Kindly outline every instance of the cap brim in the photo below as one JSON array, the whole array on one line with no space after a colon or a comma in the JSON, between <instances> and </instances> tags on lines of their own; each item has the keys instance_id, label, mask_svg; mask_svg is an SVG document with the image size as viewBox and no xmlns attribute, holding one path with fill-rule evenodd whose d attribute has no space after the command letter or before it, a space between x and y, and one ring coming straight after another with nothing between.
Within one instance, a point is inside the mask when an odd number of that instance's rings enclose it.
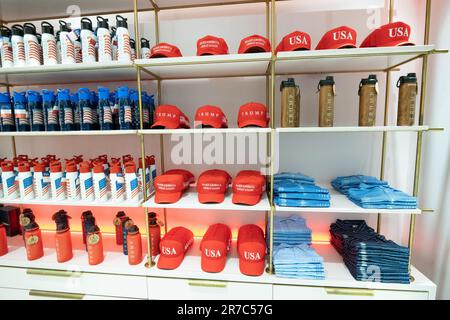
<instances>
[{"instance_id":1,"label":"cap brim","mask_svg":"<svg viewBox=\"0 0 450 320\"><path fill-rule=\"evenodd\" d=\"M222 122L218 123L207 121L202 121L200 122L196 122L196 123L195 127L198 128L222 128Z\"/></svg>"},{"instance_id":2,"label":"cap brim","mask_svg":"<svg viewBox=\"0 0 450 320\"><path fill-rule=\"evenodd\" d=\"M237 193L234 193L232 198L232 202L235 204L242 204L251 205L255 205L260 202L261 198L261 195L249 195Z\"/></svg>"},{"instance_id":3,"label":"cap brim","mask_svg":"<svg viewBox=\"0 0 450 320\"><path fill-rule=\"evenodd\" d=\"M155 202L158 203L174 203L178 201L181 197L183 192L182 191L170 193L163 193L156 191L155 194Z\"/></svg>"},{"instance_id":4,"label":"cap brim","mask_svg":"<svg viewBox=\"0 0 450 320\"><path fill-rule=\"evenodd\" d=\"M226 259L226 254L224 257L220 258L216 258L212 259L207 257L202 254L201 261L201 267L204 272L217 273L222 271L225 267L227 258Z\"/></svg>"},{"instance_id":5,"label":"cap brim","mask_svg":"<svg viewBox=\"0 0 450 320\"><path fill-rule=\"evenodd\" d=\"M343 44L336 48L331 48L334 49L339 49L352 48L356 48L356 45L353 43L345 43L347 44Z\"/></svg>"},{"instance_id":6,"label":"cap brim","mask_svg":"<svg viewBox=\"0 0 450 320\"><path fill-rule=\"evenodd\" d=\"M249 262L244 259L240 258L239 260L239 264L240 272L245 275L252 276L259 276L263 274L265 266L265 261L264 259L256 262Z\"/></svg>"},{"instance_id":7,"label":"cap brim","mask_svg":"<svg viewBox=\"0 0 450 320\"><path fill-rule=\"evenodd\" d=\"M257 126L262 128L266 128L267 127L267 123L266 121L258 120L247 120L242 122L241 122L238 124L239 128L243 128L249 126Z\"/></svg>"},{"instance_id":8,"label":"cap brim","mask_svg":"<svg viewBox=\"0 0 450 320\"><path fill-rule=\"evenodd\" d=\"M151 58L168 58L169 56L164 54L158 53L156 54L154 54L149 57Z\"/></svg>"},{"instance_id":9,"label":"cap brim","mask_svg":"<svg viewBox=\"0 0 450 320\"><path fill-rule=\"evenodd\" d=\"M184 258L184 254L181 254L175 257L169 257L162 255L160 255L157 263L157 267L160 269L176 269L182 262Z\"/></svg>"},{"instance_id":10,"label":"cap brim","mask_svg":"<svg viewBox=\"0 0 450 320\"><path fill-rule=\"evenodd\" d=\"M258 46L254 46L250 47L244 50L242 53L257 53L268 52L264 47Z\"/></svg>"},{"instance_id":11,"label":"cap brim","mask_svg":"<svg viewBox=\"0 0 450 320\"><path fill-rule=\"evenodd\" d=\"M164 121L156 121L151 127L151 128L162 127L166 129L175 129L179 128L179 126L175 126L169 123L167 123Z\"/></svg>"},{"instance_id":12,"label":"cap brim","mask_svg":"<svg viewBox=\"0 0 450 320\"><path fill-rule=\"evenodd\" d=\"M388 47L405 46L414 46L415 44L411 42L405 41L395 41L397 42L392 42L384 44L381 46L379 47Z\"/></svg>"},{"instance_id":13,"label":"cap brim","mask_svg":"<svg viewBox=\"0 0 450 320\"><path fill-rule=\"evenodd\" d=\"M223 202L225 197L225 193L198 193L198 199L200 203L221 203Z\"/></svg>"}]
</instances>

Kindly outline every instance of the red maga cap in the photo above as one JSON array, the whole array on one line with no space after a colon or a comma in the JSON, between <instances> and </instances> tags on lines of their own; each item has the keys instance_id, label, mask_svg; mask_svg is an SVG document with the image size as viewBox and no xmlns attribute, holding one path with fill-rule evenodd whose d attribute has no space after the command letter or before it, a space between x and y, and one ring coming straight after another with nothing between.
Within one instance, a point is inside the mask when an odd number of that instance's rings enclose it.
<instances>
[{"instance_id":1,"label":"red maga cap","mask_svg":"<svg viewBox=\"0 0 450 320\"><path fill-rule=\"evenodd\" d=\"M195 182L195 177L192 173L187 170L181 169L173 169L165 172L165 174L179 174L183 175L184 181L187 182L186 190L188 188L190 184Z\"/></svg>"},{"instance_id":2,"label":"red maga cap","mask_svg":"<svg viewBox=\"0 0 450 320\"><path fill-rule=\"evenodd\" d=\"M300 31L295 31L284 36L276 48L275 52L277 53L281 51L290 51L307 50L311 50L311 39L310 35L304 32Z\"/></svg>"},{"instance_id":3,"label":"red maga cap","mask_svg":"<svg viewBox=\"0 0 450 320\"><path fill-rule=\"evenodd\" d=\"M198 127L226 128L228 128L228 124L227 119L225 115L221 109L217 106L205 105L206 106L199 107L196 112L195 117L195 126Z\"/></svg>"},{"instance_id":4,"label":"red maga cap","mask_svg":"<svg viewBox=\"0 0 450 320\"><path fill-rule=\"evenodd\" d=\"M158 128L162 127L165 129L189 128L189 118L186 117L183 112L178 109L178 107L171 105L161 105L156 108L155 115L155 119L154 123L151 128Z\"/></svg>"},{"instance_id":5,"label":"red maga cap","mask_svg":"<svg viewBox=\"0 0 450 320\"><path fill-rule=\"evenodd\" d=\"M225 196L228 186L231 181L231 177L226 171L222 170L209 170L204 172L200 175L198 179L197 184L198 199L200 203L220 203L224 201Z\"/></svg>"},{"instance_id":6,"label":"red maga cap","mask_svg":"<svg viewBox=\"0 0 450 320\"><path fill-rule=\"evenodd\" d=\"M161 252L158 260L157 267L161 269L176 269L180 265L184 258L185 254L193 243L193 232L183 227L175 227L168 232L163 238L160 242L160 250Z\"/></svg>"},{"instance_id":7,"label":"red maga cap","mask_svg":"<svg viewBox=\"0 0 450 320\"><path fill-rule=\"evenodd\" d=\"M242 105L239 110L238 119L238 127L241 128L249 126L256 126L260 127L265 128L267 127L270 119L266 106L260 103L254 102L249 102L249 103Z\"/></svg>"},{"instance_id":8,"label":"red maga cap","mask_svg":"<svg viewBox=\"0 0 450 320\"><path fill-rule=\"evenodd\" d=\"M253 224L249 224L240 227L238 234L237 248L239 256L239 267L242 274L253 276L258 276L264 273L266 249L266 245L263 232L261 228Z\"/></svg>"},{"instance_id":9,"label":"red maga cap","mask_svg":"<svg viewBox=\"0 0 450 320\"><path fill-rule=\"evenodd\" d=\"M316 50L331 49L352 48L356 48L356 44L357 32L353 29L349 27L345 26L340 26L329 31L324 34L322 38L317 45Z\"/></svg>"},{"instance_id":10,"label":"red maga cap","mask_svg":"<svg viewBox=\"0 0 450 320\"><path fill-rule=\"evenodd\" d=\"M201 267L203 271L215 273L220 272L224 269L226 262L227 255L231 248L231 231L229 227L225 224L217 223L209 227L204 235L200 244L200 249L202 253L201 258Z\"/></svg>"},{"instance_id":11,"label":"red maga cap","mask_svg":"<svg viewBox=\"0 0 450 320\"><path fill-rule=\"evenodd\" d=\"M197 56L208 55L215 55L228 54L228 47L226 41L222 38L214 37L216 36L207 35L197 41Z\"/></svg>"},{"instance_id":12,"label":"red maga cap","mask_svg":"<svg viewBox=\"0 0 450 320\"><path fill-rule=\"evenodd\" d=\"M395 22L388 24L384 25L370 33L362 43L360 47L381 47L398 46L415 45L408 41L411 34L411 27L407 24L403 22Z\"/></svg>"},{"instance_id":13,"label":"red maga cap","mask_svg":"<svg viewBox=\"0 0 450 320\"><path fill-rule=\"evenodd\" d=\"M155 203L174 203L178 201L182 196L183 192L186 188L187 183L184 178L182 174L162 174L164 175L157 176L154 181L155 191Z\"/></svg>"},{"instance_id":14,"label":"red maga cap","mask_svg":"<svg viewBox=\"0 0 450 320\"><path fill-rule=\"evenodd\" d=\"M250 36L245 38L241 40L238 51L239 54L248 53L269 52L271 51L271 48L270 41L266 38L262 36L258 35L252 35Z\"/></svg>"},{"instance_id":15,"label":"red maga cap","mask_svg":"<svg viewBox=\"0 0 450 320\"><path fill-rule=\"evenodd\" d=\"M161 43L152 47L150 54L151 52L150 58L158 58L177 57L182 57L182 54L179 48L173 45L166 43Z\"/></svg>"},{"instance_id":16,"label":"red maga cap","mask_svg":"<svg viewBox=\"0 0 450 320\"><path fill-rule=\"evenodd\" d=\"M256 205L260 201L262 193L265 191L265 178L260 172L256 171L245 170L238 173L238 175L234 178L233 183L233 193L232 202L236 204Z\"/></svg>"}]
</instances>

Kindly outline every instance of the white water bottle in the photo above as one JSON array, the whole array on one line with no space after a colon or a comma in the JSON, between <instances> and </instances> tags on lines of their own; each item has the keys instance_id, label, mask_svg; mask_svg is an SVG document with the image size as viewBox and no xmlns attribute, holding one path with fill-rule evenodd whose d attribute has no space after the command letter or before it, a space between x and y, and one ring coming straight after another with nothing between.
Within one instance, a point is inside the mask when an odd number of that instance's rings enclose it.
<instances>
[{"instance_id":1,"label":"white water bottle","mask_svg":"<svg viewBox=\"0 0 450 320\"><path fill-rule=\"evenodd\" d=\"M131 59L133 62L136 58L136 46L135 41L134 39L130 39L130 43L131 55Z\"/></svg>"},{"instance_id":2,"label":"white water bottle","mask_svg":"<svg viewBox=\"0 0 450 320\"><path fill-rule=\"evenodd\" d=\"M125 200L125 179L122 170L120 162L116 162L111 164L110 173L110 181L111 197L113 201L121 201Z\"/></svg>"},{"instance_id":3,"label":"white water bottle","mask_svg":"<svg viewBox=\"0 0 450 320\"><path fill-rule=\"evenodd\" d=\"M80 181L80 187L81 199L87 201L94 201L95 196L94 195L93 179L91 169L91 165L89 162L85 161L81 163L80 164L80 173L79 177Z\"/></svg>"},{"instance_id":4,"label":"white water bottle","mask_svg":"<svg viewBox=\"0 0 450 320\"><path fill-rule=\"evenodd\" d=\"M74 45L74 51L75 59L76 63L82 63L82 47L80 35L80 29L75 29L77 30L72 31L69 35Z\"/></svg>"},{"instance_id":5,"label":"white water bottle","mask_svg":"<svg viewBox=\"0 0 450 320\"><path fill-rule=\"evenodd\" d=\"M14 171L14 166L12 162L3 162L2 165L2 174L1 172L3 187L3 197L6 199L17 199L19 195L17 183L16 179L17 179L16 175Z\"/></svg>"},{"instance_id":6,"label":"white water bottle","mask_svg":"<svg viewBox=\"0 0 450 320\"><path fill-rule=\"evenodd\" d=\"M93 31L92 21L88 18L81 18L81 30L80 35L82 50L82 63L92 63L97 61L97 55L96 51L97 43L97 38Z\"/></svg>"},{"instance_id":7,"label":"white water bottle","mask_svg":"<svg viewBox=\"0 0 450 320\"><path fill-rule=\"evenodd\" d=\"M50 176L49 172L46 168L46 167L45 163L39 163L34 166L33 183L35 198L38 199L45 200L50 198Z\"/></svg>"},{"instance_id":8,"label":"white water bottle","mask_svg":"<svg viewBox=\"0 0 450 320\"><path fill-rule=\"evenodd\" d=\"M138 176L136 173L136 166L133 162L129 162L125 164L125 181L126 187L127 200L132 201L137 201L140 199L139 182Z\"/></svg>"},{"instance_id":9,"label":"white water bottle","mask_svg":"<svg viewBox=\"0 0 450 320\"><path fill-rule=\"evenodd\" d=\"M58 56L56 39L54 35L54 30L53 26L49 23L44 20L41 24L42 34L42 38L41 43L43 55L43 65L54 65L58 64Z\"/></svg>"},{"instance_id":10,"label":"white water bottle","mask_svg":"<svg viewBox=\"0 0 450 320\"><path fill-rule=\"evenodd\" d=\"M58 64L61 64L61 46L60 35L60 31L57 31L56 34L56 42L57 54L57 58Z\"/></svg>"},{"instance_id":11,"label":"white water bottle","mask_svg":"<svg viewBox=\"0 0 450 320\"><path fill-rule=\"evenodd\" d=\"M105 175L103 163L98 163L94 165L93 171L93 175L94 189L95 199L98 201L104 201L108 200L107 186L107 182L106 175Z\"/></svg>"},{"instance_id":12,"label":"white water bottle","mask_svg":"<svg viewBox=\"0 0 450 320\"><path fill-rule=\"evenodd\" d=\"M11 30L5 26L1 26L0 29L0 65L4 68L14 67L13 66L13 56L11 40Z\"/></svg>"},{"instance_id":13,"label":"white water bottle","mask_svg":"<svg viewBox=\"0 0 450 320\"><path fill-rule=\"evenodd\" d=\"M50 164L50 173L51 187L52 199L57 200L66 200L65 184L61 163L58 161L56 161Z\"/></svg>"},{"instance_id":14,"label":"white water bottle","mask_svg":"<svg viewBox=\"0 0 450 320\"><path fill-rule=\"evenodd\" d=\"M60 39L61 53L61 64L72 64L76 63L74 43L72 41L69 34L70 34L71 30L67 23L65 21L59 20L60 28L60 33L59 35Z\"/></svg>"},{"instance_id":15,"label":"white water bottle","mask_svg":"<svg viewBox=\"0 0 450 320\"><path fill-rule=\"evenodd\" d=\"M77 164L74 162L66 162L66 173L65 177L66 185L66 189L67 199L70 200L80 200L80 187L79 176L77 168Z\"/></svg>"},{"instance_id":16,"label":"white water bottle","mask_svg":"<svg viewBox=\"0 0 450 320\"><path fill-rule=\"evenodd\" d=\"M36 26L31 23L24 23L24 41L25 55L26 65L31 66L36 66L40 65L41 55L41 51L37 36L36 35Z\"/></svg>"},{"instance_id":17,"label":"white water bottle","mask_svg":"<svg viewBox=\"0 0 450 320\"><path fill-rule=\"evenodd\" d=\"M116 61L117 60L118 52L117 33L115 32L117 31L115 27L111 27L111 35L110 33L111 39L111 46L112 56L112 60Z\"/></svg>"},{"instance_id":18,"label":"white water bottle","mask_svg":"<svg viewBox=\"0 0 450 320\"><path fill-rule=\"evenodd\" d=\"M118 52L117 53L117 60L123 62L132 62L132 55L130 41L130 35L128 29L127 19L117 14L116 19L116 26L117 48Z\"/></svg>"},{"instance_id":19,"label":"white water bottle","mask_svg":"<svg viewBox=\"0 0 450 320\"><path fill-rule=\"evenodd\" d=\"M141 59L149 59L151 54L150 43L148 39L142 38L141 39Z\"/></svg>"},{"instance_id":20,"label":"white water bottle","mask_svg":"<svg viewBox=\"0 0 450 320\"><path fill-rule=\"evenodd\" d=\"M112 62L112 57L111 36L109 30L108 19L104 19L103 17L99 16L97 18L97 28L96 33L97 31L98 51L98 62Z\"/></svg>"},{"instance_id":21,"label":"white water bottle","mask_svg":"<svg viewBox=\"0 0 450 320\"><path fill-rule=\"evenodd\" d=\"M24 37L24 31L22 26L17 24L12 26L12 35L11 40L13 56L13 62L15 67L22 66L26 66L25 53L24 40L23 35Z\"/></svg>"},{"instance_id":22,"label":"white water bottle","mask_svg":"<svg viewBox=\"0 0 450 320\"><path fill-rule=\"evenodd\" d=\"M34 199L33 180L33 175L30 169L30 166L28 162L20 162L18 168L18 174L19 190L21 199L25 200Z\"/></svg>"}]
</instances>

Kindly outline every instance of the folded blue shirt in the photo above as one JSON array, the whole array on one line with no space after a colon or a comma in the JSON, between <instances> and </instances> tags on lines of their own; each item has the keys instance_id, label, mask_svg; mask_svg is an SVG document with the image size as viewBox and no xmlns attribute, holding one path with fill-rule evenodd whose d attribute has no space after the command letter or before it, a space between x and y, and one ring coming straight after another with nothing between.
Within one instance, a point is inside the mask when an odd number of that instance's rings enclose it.
<instances>
[{"instance_id":1,"label":"folded blue shirt","mask_svg":"<svg viewBox=\"0 0 450 320\"><path fill-rule=\"evenodd\" d=\"M313 183L316 181L314 179L308 176L304 175L300 173L288 172L283 172L274 175L274 181L287 179L293 180L306 182Z\"/></svg>"},{"instance_id":2,"label":"folded blue shirt","mask_svg":"<svg viewBox=\"0 0 450 320\"><path fill-rule=\"evenodd\" d=\"M387 186L389 184L385 181L382 181L373 176L357 175L352 175L350 176L341 176L334 179L331 183L334 188L338 191L342 193L347 194L348 189L353 188L359 188L360 184L364 184L372 186L385 185Z\"/></svg>"},{"instance_id":3,"label":"folded blue shirt","mask_svg":"<svg viewBox=\"0 0 450 320\"><path fill-rule=\"evenodd\" d=\"M417 208L417 199L399 190L386 186L369 186L364 184L357 188L350 188L348 191L348 195L349 199L358 205L365 208L372 208L413 209Z\"/></svg>"},{"instance_id":4,"label":"folded blue shirt","mask_svg":"<svg viewBox=\"0 0 450 320\"><path fill-rule=\"evenodd\" d=\"M276 205L284 207L330 207L330 201L326 200L323 201L319 200L308 200L294 199L274 198L274 201Z\"/></svg>"},{"instance_id":5,"label":"folded blue shirt","mask_svg":"<svg viewBox=\"0 0 450 320\"><path fill-rule=\"evenodd\" d=\"M307 227L305 219L297 215L293 215L288 217L275 216L273 222L274 230L274 234L278 235L285 234L300 234L304 233L311 234L311 229Z\"/></svg>"},{"instance_id":6,"label":"folded blue shirt","mask_svg":"<svg viewBox=\"0 0 450 320\"><path fill-rule=\"evenodd\" d=\"M274 264L281 263L285 264L290 263L294 264L303 263L323 263L323 258L317 254L315 250L309 246L304 244L296 245L292 245L282 244L275 247L273 257Z\"/></svg>"},{"instance_id":7,"label":"folded blue shirt","mask_svg":"<svg viewBox=\"0 0 450 320\"><path fill-rule=\"evenodd\" d=\"M329 193L308 193L295 192L291 193L275 193L275 197L277 198L288 199L311 200L330 200L330 196Z\"/></svg>"},{"instance_id":8,"label":"folded blue shirt","mask_svg":"<svg viewBox=\"0 0 450 320\"><path fill-rule=\"evenodd\" d=\"M317 185L304 183L293 180L280 180L274 182L274 192L277 193L323 193L327 194L330 192L326 189L318 186Z\"/></svg>"}]
</instances>

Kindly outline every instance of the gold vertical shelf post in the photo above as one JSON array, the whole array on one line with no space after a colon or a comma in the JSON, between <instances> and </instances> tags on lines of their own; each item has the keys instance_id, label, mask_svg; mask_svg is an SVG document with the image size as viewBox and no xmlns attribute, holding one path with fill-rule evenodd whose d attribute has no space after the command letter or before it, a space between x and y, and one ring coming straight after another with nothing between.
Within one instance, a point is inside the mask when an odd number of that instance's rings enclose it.
<instances>
[{"instance_id":1,"label":"gold vertical shelf post","mask_svg":"<svg viewBox=\"0 0 450 320\"><path fill-rule=\"evenodd\" d=\"M390 95L391 73L391 69L386 71L385 95L384 118L384 126L388 126L389 116L389 105ZM385 176L385 167L387 144L387 140L388 132L384 131L382 135L382 151L380 171L380 180L384 180ZM388 19L391 24L394 18L394 0L389 0ZM378 213L377 218L377 232L380 233L381 229L382 217L380 213Z\"/></svg>"},{"instance_id":2,"label":"gold vertical shelf post","mask_svg":"<svg viewBox=\"0 0 450 320\"><path fill-rule=\"evenodd\" d=\"M140 146L141 159L142 171L141 184L143 199L144 202L147 201L146 161L145 146L145 138L143 134L139 134ZM145 221L145 228L147 236L146 238L147 244L147 261L145 265L148 268L154 267L155 263L151 254L152 250L151 245L149 228L148 209L144 207ZM137 86L138 92L139 116L140 129L143 130L143 109L142 94L141 73L141 69L138 65L136 68ZM136 44L136 55L139 59L141 55L140 39L139 28L138 7L137 2L139 0L133 0L134 8L134 24Z\"/></svg>"},{"instance_id":3,"label":"gold vertical shelf post","mask_svg":"<svg viewBox=\"0 0 450 320\"><path fill-rule=\"evenodd\" d=\"M423 125L424 121L426 97L427 83L428 59L428 55L423 55L422 72L420 104L419 115L419 125ZM419 193L421 158L423 136L423 132L419 131L417 134L416 153L415 166L413 190L413 196L418 197ZM409 262L409 270L411 275L411 268L414 239L416 220L416 215L412 214L411 213L410 218L408 245L410 251ZM424 31L424 45L429 44L431 16L431 0L426 0L425 26Z\"/></svg>"}]
</instances>

